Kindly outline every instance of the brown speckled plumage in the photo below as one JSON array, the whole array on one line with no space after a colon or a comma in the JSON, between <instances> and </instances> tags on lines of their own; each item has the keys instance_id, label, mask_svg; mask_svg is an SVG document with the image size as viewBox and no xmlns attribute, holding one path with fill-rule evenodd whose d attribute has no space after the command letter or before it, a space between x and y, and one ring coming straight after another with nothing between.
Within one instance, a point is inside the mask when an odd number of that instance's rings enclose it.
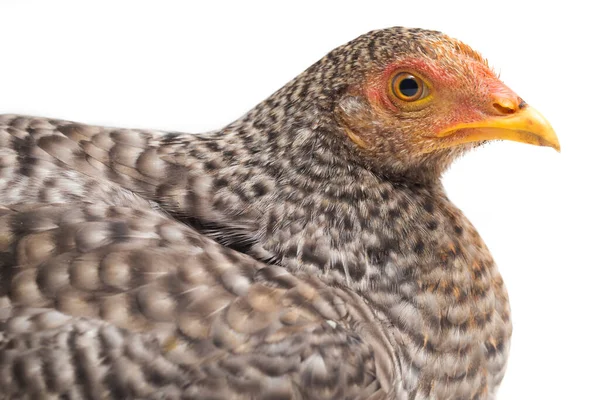
<instances>
[{"instance_id":1,"label":"brown speckled plumage","mask_svg":"<svg viewBox=\"0 0 600 400\"><path fill-rule=\"evenodd\" d=\"M445 195L439 178L442 171L472 144L431 151L417 158L416 145L397 133L405 127L399 119L391 127L381 123L356 88L396 57L417 53L459 69L447 56L448 52L485 65L479 54L437 32L393 28L369 33L330 53L243 117L218 132L199 135L105 128L49 119L7 115L0 118L0 397L136 398L301 399L492 399L505 369L512 327L506 290L492 258L475 229ZM342 125L359 124L371 146L364 150L347 138Z\"/></svg>"}]
</instances>

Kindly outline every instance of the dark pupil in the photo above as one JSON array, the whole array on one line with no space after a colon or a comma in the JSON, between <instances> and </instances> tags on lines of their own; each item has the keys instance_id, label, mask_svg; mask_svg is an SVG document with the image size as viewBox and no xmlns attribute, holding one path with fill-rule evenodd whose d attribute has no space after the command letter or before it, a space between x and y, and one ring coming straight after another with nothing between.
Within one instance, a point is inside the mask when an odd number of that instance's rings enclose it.
<instances>
[{"instance_id":1,"label":"dark pupil","mask_svg":"<svg viewBox=\"0 0 600 400\"><path fill-rule=\"evenodd\" d=\"M403 79L400 83L399 87L401 94L407 97L411 97L415 96L418 92L419 88L419 86L416 80L412 77L410 77Z\"/></svg>"}]
</instances>

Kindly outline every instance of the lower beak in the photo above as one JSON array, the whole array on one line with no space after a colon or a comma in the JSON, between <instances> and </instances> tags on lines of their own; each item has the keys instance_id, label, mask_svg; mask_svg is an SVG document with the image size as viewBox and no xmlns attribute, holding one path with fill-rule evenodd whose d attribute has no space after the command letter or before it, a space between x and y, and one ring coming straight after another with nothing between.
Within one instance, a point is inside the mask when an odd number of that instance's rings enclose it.
<instances>
[{"instance_id":1,"label":"lower beak","mask_svg":"<svg viewBox=\"0 0 600 400\"><path fill-rule=\"evenodd\" d=\"M560 144L555 132L548 121L536 110L528 105L521 109L517 109L514 113L500 116L492 116L484 120L467 123L460 123L451 127L436 136L445 139L441 147L449 147L460 144L472 142L494 140L508 140L542 146L546 146L551 147L560 152Z\"/></svg>"}]
</instances>

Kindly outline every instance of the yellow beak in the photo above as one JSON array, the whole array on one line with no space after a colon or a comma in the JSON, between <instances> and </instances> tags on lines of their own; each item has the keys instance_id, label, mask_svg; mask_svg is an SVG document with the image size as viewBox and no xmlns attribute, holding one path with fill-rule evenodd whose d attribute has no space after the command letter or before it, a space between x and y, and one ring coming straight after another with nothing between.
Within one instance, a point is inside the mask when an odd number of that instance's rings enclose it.
<instances>
[{"instance_id":1,"label":"yellow beak","mask_svg":"<svg viewBox=\"0 0 600 400\"><path fill-rule=\"evenodd\" d=\"M550 124L538 111L527 105L520 109L516 109L514 113L497 116L491 116L484 120L467 123L460 123L449 128L437 135L437 137L446 139L441 147L448 147L464 143L492 140L509 140L541 146L546 146L551 147L560 152L560 144L557 136Z\"/></svg>"}]
</instances>

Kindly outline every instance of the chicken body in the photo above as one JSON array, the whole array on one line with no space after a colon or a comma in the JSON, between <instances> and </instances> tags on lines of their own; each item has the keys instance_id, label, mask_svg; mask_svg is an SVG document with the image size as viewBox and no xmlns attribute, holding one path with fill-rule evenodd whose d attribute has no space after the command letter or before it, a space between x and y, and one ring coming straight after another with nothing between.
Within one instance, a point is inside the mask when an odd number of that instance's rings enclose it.
<instances>
[{"instance_id":1,"label":"chicken body","mask_svg":"<svg viewBox=\"0 0 600 400\"><path fill-rule=\"evenodd\" d=\"M506 290L490 253L472 225L446 197L438 174L471 144L426 154L418 163L412 153L394 161L381 145L368 154L357 148L357 138L345 134L339 121L368 121L355 87L383 61L422 46L423 40L450 41L438 32L394 28L370 33L334 51L247 114L219 132L198 135L96 127L57 120L10 115L0 116L0 383L4 398L47 396L51 398L239 398L492 399L505 371L512 327ZM386 142L395 153L404 144L390 136Z\"/></svg>"}]
</instances>

